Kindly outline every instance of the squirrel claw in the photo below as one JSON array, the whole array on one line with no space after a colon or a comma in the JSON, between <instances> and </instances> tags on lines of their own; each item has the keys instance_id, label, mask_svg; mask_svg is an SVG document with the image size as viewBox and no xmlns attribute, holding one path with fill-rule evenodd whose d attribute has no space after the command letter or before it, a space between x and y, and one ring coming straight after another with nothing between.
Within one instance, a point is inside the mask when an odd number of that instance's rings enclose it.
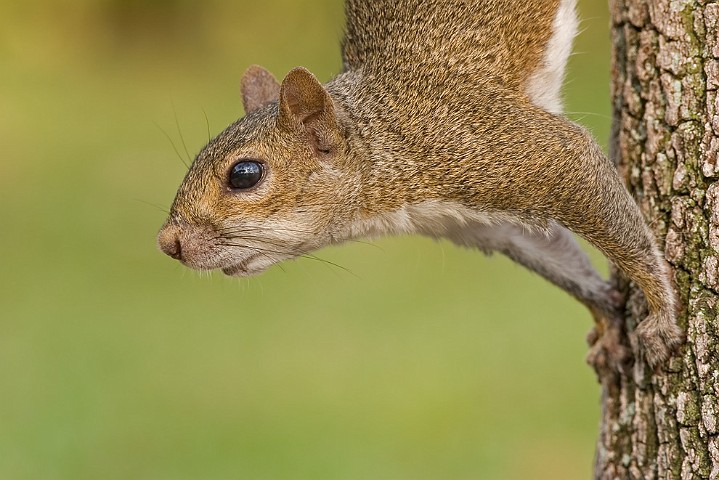
<instances>
[{"instance_id":1,"label":"squirrel claw","mask_svg":"<svg viewBox=\"0 0 719 480\"><path fill-rule=\"evenodd\" d=\"M680 345L684 342L684 335L681 329L667 317L655 315L650 315L638 325L634 333L635 337L644 356L650 366L655 369L665 363L676 349Z\"/></svg>"},{"instance_id":2,"label":"squirrel claw","mask_svg":"<svg viewBox=\"0 0 719 480\"><path fill-rule=\"evenodd\" d=\"M593 367L597 373L607 372L627 374L633 362L633 356L630 349L626 343L625 335L622 328L623 322L621 321L620 308L624 300L623 294L615 289L608 286L606 307L602 309L591 308L595 323L595 327L588 333L586 339L590 348L586 358L587 363Z\"/></svg>"},{"instance_id":3,"label":"squirrel claw","mask_svg":"<svg viewBox=\"0 0 719 480\"><path fill-rule=\"evenodd\" d=\"M590 344L590 349L586 358L587 363L593 367L598 373L607 371L608 370L615 373L627 374L633 358L629 349L621 342L622 336L621 331L617 326L606 328L604 332L600 334L596 327L588 334L587 340Z\"/></svg>"}]
</instances>

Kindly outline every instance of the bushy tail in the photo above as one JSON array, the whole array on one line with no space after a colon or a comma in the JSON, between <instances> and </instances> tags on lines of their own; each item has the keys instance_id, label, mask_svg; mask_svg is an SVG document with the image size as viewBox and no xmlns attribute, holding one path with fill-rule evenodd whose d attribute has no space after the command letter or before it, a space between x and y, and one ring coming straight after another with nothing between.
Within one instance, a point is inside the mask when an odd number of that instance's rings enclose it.
<instances>
[{"instance_id":1,"label":"bushy tail","mask_svg":"<svg viewBox=\"0 0 719 480\"><path fill-rule=\"evenodd\" d=\"M552 26L552 35L547 43L541 60L537 68L530 75L527 83L525 92L534 104L553 113L559 113L563 110L561 98L561 90L567 62L572 50L573 40L577 32L578 24L576 12L576 0L560 0L558 8Z\"/></svg>"}]
</instances>

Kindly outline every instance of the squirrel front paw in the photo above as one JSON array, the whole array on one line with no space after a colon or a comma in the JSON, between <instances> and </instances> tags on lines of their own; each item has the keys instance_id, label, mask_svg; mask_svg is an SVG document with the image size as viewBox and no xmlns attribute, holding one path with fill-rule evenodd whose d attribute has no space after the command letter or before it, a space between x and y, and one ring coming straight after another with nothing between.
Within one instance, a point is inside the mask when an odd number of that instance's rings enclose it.
<instances>
[{"instance_id":1,"label":"squirrel front paw","mask_svg":"<svg viewBox=\"0 0 719 480\"><path fill-rule=\"evenodd\" d=\"M595 326L587 337L587 342L590 348L585 361L594 368L597 373L626 374L630 369L633 359L631 348L629 347L625 331L623 327L623 318L620 312L624 301L623 294L607 284L604 296L599 308L595 307L590 307L594 320Z\"/></svg>"},{"instance_id":2,"label":"squirrel front paw","mask_svg":"<svg viewBox=\"0 0 719 480\"><path fill-rule=\"evenodd\" d=\"M639 324L634 333L640 349L648 363L652 368L656 368L665 363L669 358L677 347L684 342L684 334L680 328L675 322L672 316L664 314L651 314Z\"/></svg>"},{"instance_id":3,"label":"squirrel front paw","mask_svg":"<svg viewBox=\"0 0 719 480\"><path fill-rule=\"evenodd\" d=\"M585 361L594 368L598 373L603 372L611 372L614 374L624 373L625 374L629 371L633 358L631 351L622 341L624 337L620 325L619 321L608 321L600 326L604 328L597 326L587 335L587 342L590 348Z\"/></svg>"}]
</instances>

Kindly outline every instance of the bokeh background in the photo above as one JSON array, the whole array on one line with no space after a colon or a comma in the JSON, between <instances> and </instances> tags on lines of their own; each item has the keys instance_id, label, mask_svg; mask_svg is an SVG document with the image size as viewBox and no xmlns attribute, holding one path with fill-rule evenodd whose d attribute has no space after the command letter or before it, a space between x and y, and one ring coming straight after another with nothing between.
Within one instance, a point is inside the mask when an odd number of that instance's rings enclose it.
<instances>
[{"instance_id":1,"label":"bokeh background","mask_svg":"<svg viewBox=\"0 0 719 480\"><path fill-rule=\"evenodd\" d=\"M198 151L209 137L242 114L238 84L246 66L259 62L281 77L294 66L304 65L325 81L339 70L342 0L195 1L185 0L0 0L0 479L313 479L573 479L590 477L599 412L599 389L585 359L589 314L565 294L507 260L420 238L387 239L323 250L318 255L349 270L306 259L278 266L257 278L238 280L188 271L156 250L155 235L186 169L182 160ZM579 0L583 24L569 68L566 96L570 116L590 127L604 145L608 134L608 17L605 2Z\"/></svg>"}]
</instances>

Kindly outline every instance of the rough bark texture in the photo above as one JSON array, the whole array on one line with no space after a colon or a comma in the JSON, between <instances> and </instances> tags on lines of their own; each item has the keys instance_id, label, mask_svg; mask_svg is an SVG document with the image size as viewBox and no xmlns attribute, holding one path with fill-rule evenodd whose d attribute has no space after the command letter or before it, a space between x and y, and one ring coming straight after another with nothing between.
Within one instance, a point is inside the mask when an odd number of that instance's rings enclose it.
<instances>
[{"instance_id":1,"label":"rough bark texture","mask_svg":"<svg viewBox=\"0 0 719 480\"><path fill-rule=\"evenodd\" d=\"M614 136L611 149L629 186L665 250L682 303L681 323L687 334L687 343L661 372L653 372L640 362L626 375L616 376L599 372L603 390L602 422L594 476L600 479L719 479L719 294L719 102L717 91L719 84L719 2L706 0L610 0L613 29L613 68ZM631 331L646 313L639 293L621 279L616 279L628 295L626 330Z\"/></svg>"}]
</instances>

